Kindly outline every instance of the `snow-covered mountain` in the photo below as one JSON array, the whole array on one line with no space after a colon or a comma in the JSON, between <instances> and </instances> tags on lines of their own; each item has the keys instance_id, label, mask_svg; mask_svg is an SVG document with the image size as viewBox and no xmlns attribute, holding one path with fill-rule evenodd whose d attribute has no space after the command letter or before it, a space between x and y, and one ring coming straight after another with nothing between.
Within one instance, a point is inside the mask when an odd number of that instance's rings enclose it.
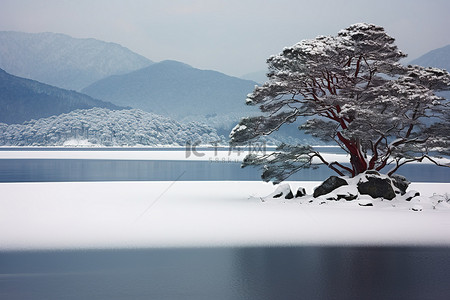
<instances>
[{"instance_id":1,"label":"snow-covered mountain","mask_svg":"<svg viewBox=\"0 0 450 300\"><path fill-rule=\"evenodd\" d=\"M214 71L197 69L183 63L174 61L164 61L127 74L111 76L101 80L82 90L82 92L99 99L110 101L118 105L129 106L171 117L178 120L203 121L219 129L223 128L227 135L233 126L244 116L255 109L245 105L245 100L248 93L252 92L256 82L233 77Z\"/></svg>"},{"instance_id":2,"label":"snow-covered mountain","mask_svg":"<svg viewBox=\"0 0 450 300\"><path fill-rule=\"evenodd\" d=\"M67 35L52 33L30 33L4 31L0 33L0 68L14 75L35 80L66 89L79 90L100 79L111 75L127 73L150 65L152 61L127 49L118 44L105 42L94 39L83 39L73 38Z\"/></svg>"},{"instance_id":3,"label":"snow-covered mountain","mask_svg":"<svg viewBox=\"0 0 450 300\"><path fill-rule=\"evenodd\" d=\"M126 110L111 110L103 108L94 108L85 110L76 110L66 114L28 121L22 124L9 125L0 123L0 145L7 146L57 146L78 144L108 146L130 146L143 145L147 146L166 145L178 145L183 146L188 142L199 142L207 144L219 141L220 139L215 130L209 126L197 123L182 124L172 119L136 109Z\"/></svg>"},{"instance_id":4,"label":"snow-covered mountain","mask_svg":"<svg viewBox=\"0 0 450 300\"><path fill-rule=\"evenodd\" d=\"M0 69L0 122L9 124L16 123L21 123L28 120L41 118L68 112L77 109L86 109L96 107L100 107L114 109L123 109L111 103L91 98L91 97L74 91L70 91L58 88L32 80L27 79L14 76Z\"/></svg>"}]
</instances>

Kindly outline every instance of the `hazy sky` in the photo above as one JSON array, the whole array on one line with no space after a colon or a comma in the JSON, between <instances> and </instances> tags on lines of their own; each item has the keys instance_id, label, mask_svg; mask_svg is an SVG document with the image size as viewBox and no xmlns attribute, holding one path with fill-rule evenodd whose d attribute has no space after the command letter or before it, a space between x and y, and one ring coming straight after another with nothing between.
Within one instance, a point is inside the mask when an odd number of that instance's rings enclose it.
<instances>
[{"instance_id":1,"label":"hazy sky","mask_svg":"<svg viewBox=\"0 0 450 300\"><path fill-rule=\"evenodd\" d=\"M90 37L110 42L118 43L154 61L169 59L179 60L201 69L212 69L236 76L264 69L266 58L303 39L313 38L319 35L332 35L351 24L359 22L368 22L383 26L389 34L395 38L400 49L409 54L409 58L415 58L433 49L450 44L450 0L324 0L320 1L268 0L77 0L0 0L0 30L9 30L29 32L54 32L63 33L79 38Z\"/></svg>"}]
</instances>

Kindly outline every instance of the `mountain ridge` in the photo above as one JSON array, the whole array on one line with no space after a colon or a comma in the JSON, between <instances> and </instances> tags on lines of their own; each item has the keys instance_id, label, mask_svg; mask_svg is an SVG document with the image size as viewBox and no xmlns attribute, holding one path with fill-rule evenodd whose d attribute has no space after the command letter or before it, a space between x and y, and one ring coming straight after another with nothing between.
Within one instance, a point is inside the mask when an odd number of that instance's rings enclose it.
<instances>
[{"instance_id":1,"label":"mountain ridge","mask_svg":"<svg viewBox=\"0 0 450 300\"><path fill-rule=\"evenodd\" d=\"M15 124L30 120L69 112L76 109L84 109L98 107L113 109L123 109L126 107L121 107L108 102L102 101L80 93L59 88L33 80L19 77L8 73L4 70L0 68L0 108L0 122L11 124Z\"/></svg>"},{"instance_id":2,"label":"mountain ridge","mask_svg":"<svg viewBox=\"0 0 450 300\"><path fill-rule=\"evenodd\" d=\"M420 65L426 67L435 67L443 69L450 71L450 44L445 46L432 50L422 55L421 56L410 61L409 64L416 65Z\"/></svg>"},{"instance_id":3,"label":"mountain ridge","mask_svg":"<svg viewBox=\"0 0 450 300\"><path fill-rule=\"evenodd\" d=\"M140 55L117 43L107 42L91 38L74 38L66 34L49 32L37 33L29 33L14 31L0 31L0 68L14 75L35 80L62 88L68 89L79 90L100 79L115 74L123 74L150 65L152 61Z\"/></svg>"},{"instance_id":4,"label":"mountain ridge","mask_svg":"<svg viewBox=\"0 0 450 300\"><path fill-rule=\"evenodd\" d=\"M82 90L82 92L95 98L109 101L117 105L128 106L182 120L186 119L211 123L217 122L216 128L223 127L229 130L247 113L254 111L253 107L246 106L245 101L247 94L253 91L256 82L227 75L217 71L198 69L181 62L170 60L166 60L123 75L114 75L100 80Z\"/></svg>"}]
</instances>

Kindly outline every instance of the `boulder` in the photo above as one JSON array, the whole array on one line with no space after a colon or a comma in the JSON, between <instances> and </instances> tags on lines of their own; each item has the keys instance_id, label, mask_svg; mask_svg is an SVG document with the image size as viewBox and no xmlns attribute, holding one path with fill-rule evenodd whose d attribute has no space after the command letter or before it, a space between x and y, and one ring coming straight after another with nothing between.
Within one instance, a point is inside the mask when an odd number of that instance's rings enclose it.
<instances>
[{"instance_id":1,"label":"boulder","mask_svg":"<svg viewBox=\"0 0 450 300\"><path fill-rule=\"evenodd\" d=\"M306 191L305 188L301 187L299 187L296 193L295 197L297 198L302 197L306 195Z\"/></svg>"},{"instance_id":2,"label":"boulder","mask_svg":"<svg viewBox=\"0 0 450 300\"><path fill-rule=\"evenodd\" d=\"M390 177L394 186L398 189L401 195L403 195L405 194L408 187L411 182L407 180L404 176L396 174L394 174L390 176Z\"/></svg>"},{"instance_id":3,"label":"boulder","mask_svg":"<svg viewBox=\"0 0 450 300\"><path fill-rule=\"evenodd\" d=\"M416 191L410 191L403 196L405 196L405 200L407 201L411 201L414 198L420 196L420 193Z\"/></svg>"},{"instance_id":4,"label":"boulder","mask_svg":"<svg viewBox=\"0 0 450 300\"><path fill-rule=\"evenodd\" d=\"M391 200L396 197L392 184L391 180L387 177L379 175L366 172L362 178L365 178L365 180L360 180L357 185L358 190L361 195L368 195L374 198L383 198L389 200Z\"/></svg>"},{"instance_id":5,"label":"boulder","mask_svg":"<svg viewBox=\"0 0 450 300\"><path fill-rule=\"evenodd\" d=\"M272 194L266 197L266 198L270 197L275 198L281 198L282 196L286 199L290 199L294 198L292 191L289 184L280 184Z\"/></svg>"},{"instance_id":6,"label":"boulder","mask_svg":"<svg viewBox=\"0 0 450 300\"><path fill-rule=\"evenodd\" d=\"M348 185L347 181L339 177L335 176L331 176L326 180L319 186L314 189L314 191L313 196L316 198L320 196L325 195L331 192L337 188L344 185Z\"/></svg>"},{"instance_id":7,"label":"boulder","mask_svg":"<svg viewBox=\"0 0 450 300\"><path fill-rule=\"evenodd\" d=\"M326 195L326 200L331 200L338 201L342 199L344 199L348 201L351 201L357 199L359 195L357 188L353 185L344 185L340 187L339 187L333 191Z\"/></svg>"},{"instance_id":8,"label":"boulder","mask_svg":"<svg viewBox=\"0 0 450 300\"><path fill-rule=\"evenodd\" d=\"M354 194L349 192L345 193L341 193L343 194L338 193L337 196L337 200L344 199L348 201L354 200L358 198L358 194Z\"/></svg>"}]
</instances>

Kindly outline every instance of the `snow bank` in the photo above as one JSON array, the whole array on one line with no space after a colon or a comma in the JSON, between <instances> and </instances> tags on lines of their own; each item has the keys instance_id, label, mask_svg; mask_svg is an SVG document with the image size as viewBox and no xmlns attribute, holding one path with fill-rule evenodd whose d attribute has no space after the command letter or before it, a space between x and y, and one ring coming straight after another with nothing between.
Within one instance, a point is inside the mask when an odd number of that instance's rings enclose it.
<instances>
[{"instance_id":1,"label":"snow bank","mask_svg":"<svg viewBox=\"0 0 450 300\"><path fill-rule=\"evenodd\" d=\"M283 199L277 202L262 202L260 198L273 192L275 188L270 184L258 182L101 182L74 183L0 183L0 250L149 247L165 247L291 245L439 245L450 246L450 210L442 206L434 210L422 204L423 210L417 212L403 207L393 207L389 201L384 201L372 207L363 207L345 202L338 202L327 205L316 203L302 203ZM410 189L421 191L423 197L431 197L434 193L442 195L450 191L450 183L412 183ZM290 182L292 187L304 186L309 195L320 182Z\"/></svg>"}]
</instances>

